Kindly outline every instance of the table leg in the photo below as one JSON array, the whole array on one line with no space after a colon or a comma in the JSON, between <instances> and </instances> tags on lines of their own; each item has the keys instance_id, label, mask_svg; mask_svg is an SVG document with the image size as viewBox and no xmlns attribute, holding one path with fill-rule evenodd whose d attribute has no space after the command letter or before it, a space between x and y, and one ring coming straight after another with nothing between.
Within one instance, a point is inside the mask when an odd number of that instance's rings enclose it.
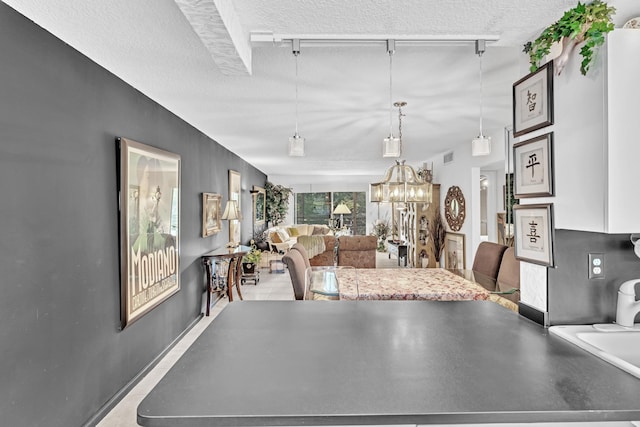
<instances>
[{"instance_id":1,"label":"table leg","mask_svg":"<svg viewBox=\"0 0 640 427\"><path fill-rule=\"evenodd\" d=\"M210 312L211 294L213 285L212 282L212 274L213 276L212 268L212 264L209 258L204 259L205 268L207 276L207 287L206 291L207 295L206 302L206 308L205 312L206 316L210 316Z\"/></svg>"},{"instance_id":2,"label":"table leg","mask_svg":"<svg viewBox=\"0 0 640 427\"><path fill-rule=\"evenodd\" d=\"M232 257L229 261L228 271L227 276L227 294L229 302L233 302L233 292L232 292L235 273L235 263L236 259Z\"/></svg>"},{"instance_id":3,"label":"table leg","mask_svg":"<svg viewBox=\"0 0 640 427\"><path fill-rule=\"evenodd\" d=\"M242 268L242 257L238 257L237 259L236 257L236 281L235 283L237 292L240 299L240 300L244 300L241 293L241 289Z\"/></svg>"}]
</instances>

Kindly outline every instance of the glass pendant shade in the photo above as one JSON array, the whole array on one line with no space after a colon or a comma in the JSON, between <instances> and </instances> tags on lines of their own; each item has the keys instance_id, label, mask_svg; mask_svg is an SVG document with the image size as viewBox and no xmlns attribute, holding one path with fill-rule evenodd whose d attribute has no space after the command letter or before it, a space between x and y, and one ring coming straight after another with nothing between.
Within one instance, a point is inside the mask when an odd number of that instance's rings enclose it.
<instances>
[{"instance_id":1,"label":"glass pendant shade","mask_svg":"<svg viewBox=\"0 0 640 427\"><path fill-rule=\"evenodd\" d=\"M400 138L396 138L391 135L388 137L383 139L383 157L393 157L397 158L401 156L401 142Z\"/></svg>"},{"instance_id":2,"label":"glass pendant shade","mask_svg":"<svg viewBox=\"0 0 640 427\"><path fill-rule=\"evenodd\" d=\"M305 156L305 152L304 148L305 138L299 136L296 131L296 134L289 138L288 154L292 157L301 157Z\"/></svg>"},{"instance_id":3,"label":"glass pendant shade","mask_svg":"<svg viewBox=\"0 0 640 427\"><path fill-rule=\"evenodd\" d=\"M472 156L480 156L489 155L491 152L491 138L483 136L484 135L480 135L472 140Z\"/></svg>"},{"instance_id":4,"label":"glass pendant shade","mask_svg":"<svg viewBox=\"0 0 640 427\"><path fill-rule=\"evenodd\" d=\"M383 181L370 184L370 201L381 203L431 203L432 199L432 184L421 180L411 166L407 165L402 162L396 161L396 164L388 169Z\"/></svg>"}]
</instances>

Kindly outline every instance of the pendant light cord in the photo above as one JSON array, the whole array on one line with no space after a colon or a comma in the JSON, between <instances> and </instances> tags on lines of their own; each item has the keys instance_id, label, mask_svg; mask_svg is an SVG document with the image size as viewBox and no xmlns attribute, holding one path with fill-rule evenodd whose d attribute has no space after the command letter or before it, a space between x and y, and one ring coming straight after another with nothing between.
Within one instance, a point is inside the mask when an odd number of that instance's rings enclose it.
<instances>
[{"instance_id":1,"label":"pendant light cord","mask_svg":"<svg viewBox=\"0 0 640 427\"><path fill-rule=\"evenodd\" d=\"M295 87L295 118L296 116L295 125L295 136L298 137L298 59L299 51L294 51L295 61L295 78L296 82Z\"/></svg>"},{"instance_id":2,"label":"pendant light cord","mask_svg":"<svg viewBox=\"0 0 640 427\"><path fill-rule=\"evenodd\" d=\"M393 50L389 50L389 106L389 129L390 127L389 138L391 139L393 138L392 125L393 100L392 89L392 60L394 52Z\"/></svg>"},{"instance_id":3,"label":"pendant light cord","mask_svg":"<svg viewBox=\"0 0 640 427\"><path fill-rule=\"evenodd\" d=\"M480 118L479 123L480 133L479 137L483 137L483 83L482 60L482 58L484 51L479 51L478 53L479 57L479 61L480 85Z\"/></svg>"}]
</instances>

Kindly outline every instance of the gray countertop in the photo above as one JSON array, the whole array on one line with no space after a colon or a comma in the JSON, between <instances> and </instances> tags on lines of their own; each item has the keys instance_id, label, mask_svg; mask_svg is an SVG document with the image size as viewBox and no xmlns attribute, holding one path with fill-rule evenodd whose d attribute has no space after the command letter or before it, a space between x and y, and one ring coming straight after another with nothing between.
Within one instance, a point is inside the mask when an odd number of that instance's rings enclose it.
<instances>
[{"instance_id":1,"label":"gray countertop","mask_svg":"<svg viewBox=\"0 0 640 427\"><path fill-rule=\"evenodd\" d=\"M144 426L206 426L396 424L604 421L640 420L640 380L616 368L555 336L536 324L492 302L378 301L241 301L229 304L142 402L138 408L138 422Z\"/></svg>"}]
</instances>

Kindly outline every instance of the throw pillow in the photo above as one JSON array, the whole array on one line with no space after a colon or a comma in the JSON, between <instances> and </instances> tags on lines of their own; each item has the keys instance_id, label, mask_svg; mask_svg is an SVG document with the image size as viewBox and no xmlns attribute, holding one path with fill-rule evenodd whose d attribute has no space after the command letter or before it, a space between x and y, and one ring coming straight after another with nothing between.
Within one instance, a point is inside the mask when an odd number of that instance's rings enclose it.
<instances>
[{"instance_id":1,"label":"throw pillow","mask_svg":"<svg viewBox=\"0 0 640 427\"><path fill-rule=\"evenodd\" d=\"M283 242L280 237L278 233L277 232L273 232L270 234L270 238L273 243L283 243Z\"/></svg>"},{"instance_id":2,"label":"throw pillow","mask_svg":"<svg viewBox=\"0 0 640 427\"><path fill-rule=\"evenodd\" d=\"M326 231L324 227L320 227L316 226L315 228L314 226L314 230L312 234L313 235L324 235L326 234L328 229Z\"/></svg>"},{"instance_id":3,"label":"throw pillow","mask_svg":"<svg viewBox=\"0 0 640 427\"><path fill-rule=\"evenodd\" d=\"M297 228L293 227L289 227L291 228L288 228L288 232L291 237L296 237L300 235L300 234Z\"/></svg>"},{"instance_id":4,"label":"throw pillow","mask_svg":"<svg viewBox=\"0 0 640 427\"><path fill-rule=\"evenodd\" d=\"M283 230L279 230L275 233L277 233L282 243L283 242L287 242L289 239L290 238L287 232Z\"/></svg>"}]
</instances>

